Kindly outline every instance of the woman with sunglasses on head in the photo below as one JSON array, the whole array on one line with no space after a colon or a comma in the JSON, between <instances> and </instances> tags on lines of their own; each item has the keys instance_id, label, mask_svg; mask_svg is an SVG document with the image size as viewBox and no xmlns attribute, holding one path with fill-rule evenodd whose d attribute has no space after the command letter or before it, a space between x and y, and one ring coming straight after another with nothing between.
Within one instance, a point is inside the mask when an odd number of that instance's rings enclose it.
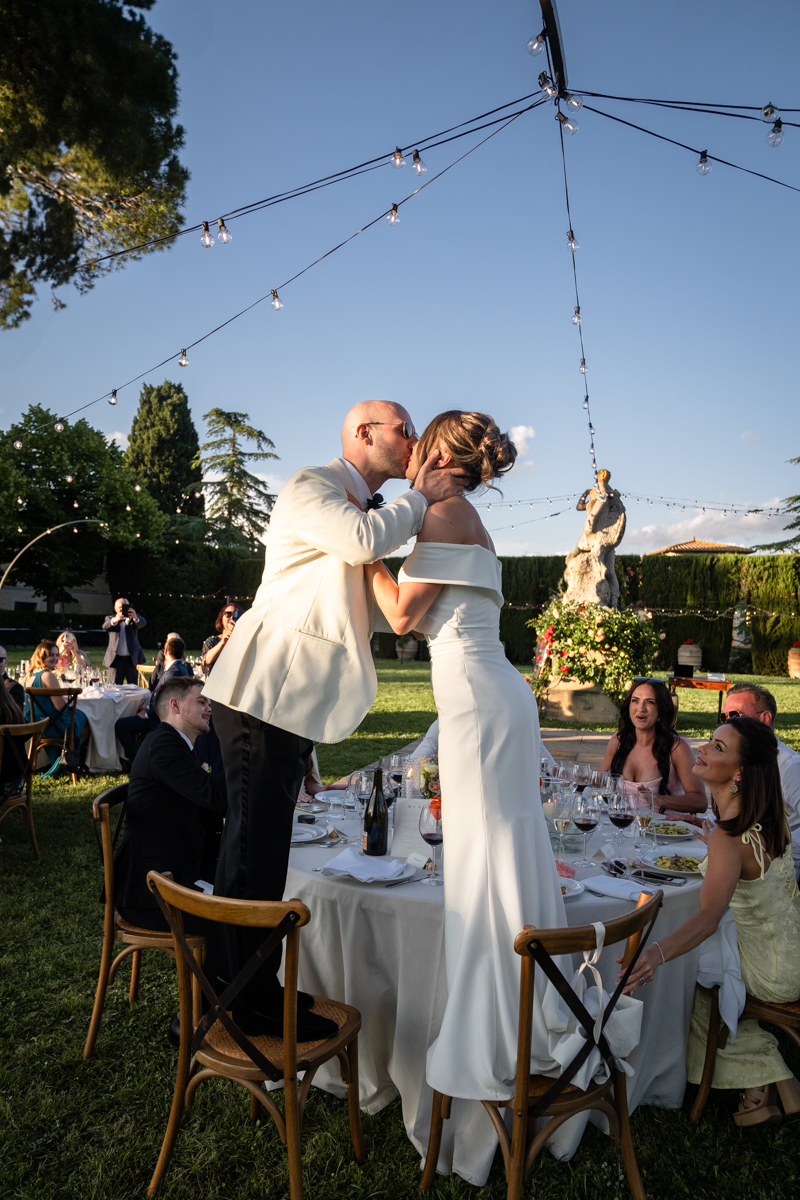
<instances>
[{"instance_id":1,"label":"woman with sunglasses on head","mask_svg":"<svg viewBox=\"0 0 800 1200\"><path fill-rule=\"evenodd\" d=\"M672 726L674 715L673 701L664 682L654 678L636 678L621 703L618 732L609 740L600 770L623 776L625 792L633 794L641 790L653 792L660 812L703 813L707 807L706 795L702 784L693 773L694 757L688 742L674 733Z\"/></svg>"},{"instance_id":2,"label":"woman with sunglasses on head","mask_svg":"<svg viewBox=\"0 0 800 1200\"><path fill-rule=\"evenodd\" d=\"M217 634L210 637L203 643L201 663L201 670L207 677L224 649L235 627L236 623L244 610L244 606L236 601L230 601L223 606L218 615L215 624Z\"/></svg>"},{"instance_id":3,"label":"woman with sunglasses on head","mask_svg":"<svg viewBox=\"0 0 800 1200\"><path fill-rule=\"evenodd\" d=\"M743 980L749 995L774 1003L791 1003L800 1000L800 903L778 769L776 737L765 724L751 718L734 717L717 729L708 743L700 748L693 772L710 787L717 824L704 823L704 833L695 835L708 844L708 857L699 865L704 877L697 913L643 952L625 991L632 994L651 981L661 965L695 948L715 932L728 905L735 919ZM800 1087L780 1054L776 1039L753 1019L738 1023L735 1041L718 1050L712 1084L713 1088L741 1090L740 1105L733 1119L741 1127L780 1121L776 1089L786 1114L800 1113ZM687 1078L691 1083L701 1082L710 1016L710 991L697 985L687 1048Z\"/></svg>"}]
</instances>

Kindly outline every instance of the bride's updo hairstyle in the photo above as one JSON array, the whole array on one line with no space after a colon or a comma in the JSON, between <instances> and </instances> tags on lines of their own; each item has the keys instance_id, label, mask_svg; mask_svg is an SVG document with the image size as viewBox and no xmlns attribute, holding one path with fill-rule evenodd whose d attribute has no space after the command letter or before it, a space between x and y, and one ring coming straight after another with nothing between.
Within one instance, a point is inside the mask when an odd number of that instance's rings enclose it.
<instances>
[{"instance_id":1,"label":"bride's updo hairstyle","mask_svg":"<svg viewBox=\"0 0 800 1200\"><path fill-rule=\"evenodd\" d=\"M448 410L436 416L424 430L418 445L418 458L421 465L435 449L451 455L452 466L465 474L468 480L465 490L470 493L482 486L491 486L493 480L499 478L513 467L517 457L517 448L507 435L501 432L491 416L482 413Z\"/></svg>"}]
</instances>

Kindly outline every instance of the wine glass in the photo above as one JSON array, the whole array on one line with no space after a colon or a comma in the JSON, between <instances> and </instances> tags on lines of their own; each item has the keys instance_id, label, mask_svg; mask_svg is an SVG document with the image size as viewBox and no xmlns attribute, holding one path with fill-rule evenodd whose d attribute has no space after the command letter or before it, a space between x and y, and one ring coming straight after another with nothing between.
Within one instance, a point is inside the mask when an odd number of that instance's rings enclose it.
<instances>
[{"instance_id":1,"label":"wine glass","mask_svg":"<svg viewBox=\"0 0 800 1200\"><path fill-rule=\"evenodd\" d=\"M388 756L388 773L391 780L394 791L394 800L398 799L401 793L403 778L404 757L399 752Z\"/></svg>"},{"instance_id":2,"label":"wine glass","mask_svg":"<svg viewBox=\"0 0 800 1200\"><path fill-rule=\"evenodd\" d=\"M635 804L635 815L641 838L641 841L635 841L635 848L647 850L647 830L654 817L654 797L652 792L646 789L636 791L634 798Z\"/></svg>"},{"instance_id":3,"label":"wine glass","mask_svg":"<svg viewBox=\"0 0 800 1200\"><path fill-rule=\"evenodd\" d=\"M587 786L583 791L578 793L573 800L572 813L572 820L583 836L583 857L572 864L576 866L587 867L593 865L587 855L587 839L597 826L599 821L600 811L599 807L601 802L595 792Z\"/></svg>"},{"instance_id":4,"label":"wine glass","mask_svg":"<svg viewBox=\"0 0 800 1200\"><path fill-rule=\"evenodd\" d=\"M615 827L617 831L613 844L620 849L624 846L623 839L624 830L630 827L635 818L635 808L632 797L623 791L612 791L609 796L608 804L609 816L611 822Z\"/></svg>"},{"instance_id":5,"label":"wine glass","mask_svg":"<svg viewBox=\"0 0 800 1200\"><path fill-rule=\"evenodd\" d=\"M441 802L438 798L423 806L419 820L419 831L424 841L432 847L433 869L429 878L423 879L422 883L431 886L441 886L443 881L438 873L437 850L443 841L443 835L441 821Z\"/></svg>"},{"instance_id":6,"label":"wine glass","mask_svg":"<svg viewBox=\"0 0 800 1200\"><path fill-rule=\"evenodd\" d=\"M575 763L572 770L572 777L577 790L581 792L591 783L592 775L592 769L589 764L579 763Z\"/></svg>"}]
</instances>

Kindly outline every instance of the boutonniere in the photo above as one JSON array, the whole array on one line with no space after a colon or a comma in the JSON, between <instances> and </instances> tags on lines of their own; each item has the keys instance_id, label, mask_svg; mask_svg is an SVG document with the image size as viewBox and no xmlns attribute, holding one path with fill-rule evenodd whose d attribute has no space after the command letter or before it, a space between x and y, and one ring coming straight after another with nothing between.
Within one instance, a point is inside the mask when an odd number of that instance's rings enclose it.
<instances>
[{"instance_id":1,"label":"boutonniere","mask_svg":"<svg viewBox=\"0 0 800 1200\"><path fill-rule=\"evenodd\" d=\"M210 764L206 762L201 764L203 770L210 774L212 769Z\"/></svg>"}]
</instances>

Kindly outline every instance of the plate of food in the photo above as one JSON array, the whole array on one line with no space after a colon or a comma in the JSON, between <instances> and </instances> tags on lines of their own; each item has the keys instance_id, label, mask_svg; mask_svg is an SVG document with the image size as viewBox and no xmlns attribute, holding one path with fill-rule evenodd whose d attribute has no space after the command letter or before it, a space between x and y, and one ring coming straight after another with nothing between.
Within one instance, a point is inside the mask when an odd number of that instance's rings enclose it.
<instances>
[{"instance_id":1,"label":"plate of food","mask_svg":"<svg viewBox=\"0 0 800 1200\"><path fill-rule=\"evenodd\" d=\"M564 878L560 878L561 891L562 896L565 900L579 894L585 890L583 884L576 879Z\"/></svg>"},{"instance_id":2,"label":"plate of food","mask_svg":"<svg viewBox=\"0 0 800 1200\"><path fill-rule=\"evenodd\" d=\"M312 843L317 843L325 840L329 835L326 826L322 825L314 825L294 823L292 828L291 845L295 846Z\"/></svg>"},{"instance_id":3,"label":"plate of food","mask_svg":"<svg viewBox=\"0 0 800 1200\"><path fill-rule=\"evenodd\" d=\"M692 854L671 854L663 855L651 850L642 856L642 863L673 875L692 877L700 875L699 865L705 856L700 856Z\"/></svg>"},{"instance_id":4,"label":"plate of food","mask_svg":"<svg viewBox=\"0 0 800 1200\"><path fill-rule=\"evenodd\" d=\"M692 832L690 826L677 822L665 821L651 824L648 829L648 833L653 832L656 836L658 844L668 844L674 841L684 840L692 837Z\"/></svg>"},{"instance_id":5,"label":"plate of food","mask_svg":"<svg viewBox=\"0 0 800 1200\"><path fill-rule=\"evenodd\" d=\"M295 814L319 814L327 812L327 806L317 802L298 802L295 809Z\"/></svg>"}]
</instances>

